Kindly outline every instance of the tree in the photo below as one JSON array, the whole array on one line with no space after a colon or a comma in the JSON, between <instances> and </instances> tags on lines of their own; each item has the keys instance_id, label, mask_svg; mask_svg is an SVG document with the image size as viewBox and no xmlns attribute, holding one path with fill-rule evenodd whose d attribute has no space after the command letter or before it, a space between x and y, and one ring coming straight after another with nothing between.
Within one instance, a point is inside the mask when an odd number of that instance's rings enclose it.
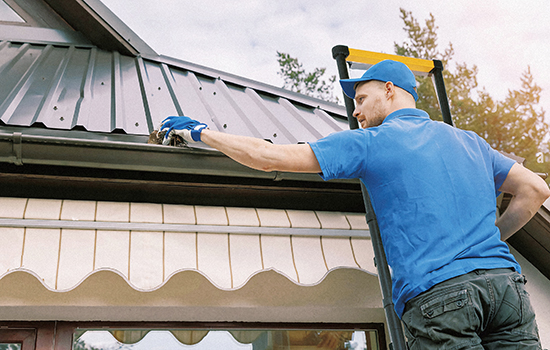
<instances>
[{"instance_id":1,"label":"tree","mask_svg":"<svg viewBox=\"0 0 550 350\"><path fill-rule=\"evenodd\" d=\"M525 158L525 165L535 171L550 172L550 164L540 163L540 152L548 151L549 145L545 138L550 130L550 126L545 123L545 110L539 107L541 89L535 82L528 66L521 78L521 88L517 90L509 90L505 99L501 101L494 100L485 88L478 89L477 75L478 69L475 65L470 67L465 63L457 63L454 68L450 65L454 52L451 42L443 52L439 51L435 17L431 13L423 28L410 12L401 8L401 15L408 38L403 44L394 43L395 54L426 59L438 59L443 62L445 69L443 73L453 119L457 127L475 132L485 139L493 148ZM438 103L431 79L420 77L418 89L420 98L417 107L426 111L434 119L441 119Z\"/></svg>"},{"instance_id":2,"label":"tree","mask_svg":"<svg viewBox=\"0 0 550 350\"><path fill-rule=\"evenodd\" d=\"M550 131L550 127L545 121L545 111L538 106L540 99L541 89L535 82L529 66L521 75L521 89L511 90L503 101L495 100L485 88L479 88L477 80L478 69L476 65L469 65L465 63L451 63L454 55L454 49L451 43L441 52L438 42L437 29L434 16L430 14L423 27L413 16L412 12L400 9L405 31L409 34L407 40L400 44L394 43L395 54L411 57L441 60L445 68L443 73L454 123L458 128L474 131L482 137L495 149L525 158L525 165L533 171L550 173L550 162L543 162L550 159L550 141L546 139ZM326 68L316 68L312 73L307 73L300 62L286 53L277 52L280 69L279 74L285 79L284 88L334 102L339 100L332 95L333 87L336 77L332 76L326 81L322 79ZM441 120L439 103L430 77L417 77L419 100L416 107L427 112L433 120Z\"/></svg>"},{"instance_id":3,"label":"tree","mask_svg":"<svg viewBox=\"0 0 550 350\"><path fill-rule=\"evenodd\" d=\"M284 85L283 88L327 101L331 102L338 103L338 98L333 95L334 83L336 80L336 76L332 76L328 78L328 81L322 79L326 72L326 68L315 68L313 72L306 72L301 63L295 58L286 53L277 52L277 60L281 69L277 74L283 77L284 81Z\"/></svg>"},{"instance_id":4,"label":"tree","mask_svg":"<svg viewBox=\"0 0 550 350\"><path fill-rule=\"evenodd\" d=\"M80 339L77 339L73 344L73 350L101 350L97 348L87 344L84 340Z\"/></svg>"}]
</instances>

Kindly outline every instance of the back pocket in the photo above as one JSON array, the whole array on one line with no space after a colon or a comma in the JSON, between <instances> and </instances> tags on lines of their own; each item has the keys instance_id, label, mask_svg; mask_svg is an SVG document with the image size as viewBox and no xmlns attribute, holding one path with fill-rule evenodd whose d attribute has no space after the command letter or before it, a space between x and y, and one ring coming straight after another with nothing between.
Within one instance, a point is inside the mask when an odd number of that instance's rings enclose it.
<instances>
[{"instance_id":1,"label":"back pocket","mask_svg":"<svg viewBox=\"0 0 550 350\"><path fill-rule=\"evenodd\" d=\"M428 319L432 319L441 315L448 312L458 310L463 308L470 303L469 293L467 289L463 289L458 291L452 292L434 297L434 298L421 305L421 311L424 317Z\"/></svg>"}]
</instances>

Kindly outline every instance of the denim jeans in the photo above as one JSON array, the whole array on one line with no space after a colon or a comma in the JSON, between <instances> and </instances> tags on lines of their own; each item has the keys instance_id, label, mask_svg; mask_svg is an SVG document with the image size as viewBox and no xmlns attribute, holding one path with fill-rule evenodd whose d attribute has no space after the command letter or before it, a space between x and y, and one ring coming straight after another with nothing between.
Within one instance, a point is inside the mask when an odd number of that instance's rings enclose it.
<instances>
[{"instance_id":1,"label":"denim jeans","mask_svg":"<svg viewBox=\"0 0 550 350\"><path fill-rule=\"evenodd\" d=\"M510 269L493 269L491 270L478 270L451 279L441 283L408 301L402 318L410 350L431 349L541 349L534 312L531 306L528 293L524 290L525 277Z\"/></svg>"}]
</instances>

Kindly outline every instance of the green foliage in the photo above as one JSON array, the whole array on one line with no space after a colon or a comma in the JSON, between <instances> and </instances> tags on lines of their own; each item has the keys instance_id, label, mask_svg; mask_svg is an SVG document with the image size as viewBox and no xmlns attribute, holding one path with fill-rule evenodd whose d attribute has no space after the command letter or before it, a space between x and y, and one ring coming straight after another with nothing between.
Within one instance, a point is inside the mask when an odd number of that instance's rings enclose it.
<instances>
[{"instance_id":1,"label":"green foliage","mask_svg":"<svg viewBox=\"0 0 550 350\"><path fill-rule=\"evenodd\" d=\"M87 344L81 339L78 339L78 340L74 342L72 350L102 350Z\"/></svg>"},{"instance_id":2,"label":"green foliage","mask_svg":"<svg viewBox=\"0 0 550 350\"><path fill-rule=\"evenodd\" d=\"M295 58L286 53L277 52L277 60L281 69L277 74L283 77L284 81L284 85L283 88L327 101L331 102L338 103L338 98L333 95L334 82L336 81L336 76L332 76L328 78L328 81L322 79L326 72L326 68L315 68L313 72L306 72L301 63Z\"/></svg>"},{"instance_id":3,"label":"green foliage","mask_svg":"<svg viewBox=\"0 0 550 350\"><path fill-rule=\"evenodd\" d=\"M452 67L450 63L455 53L450 43L444 51L440 52L437 40L437 27L432 13L425 23L423 28L410 12L401 8L401 15L408 38L403 44L395 44L395 54L426 59L438 59L442 61L445 68L443 73L454 123L457 127L474 131L482 137L494 148L526 159L524 164L534 171L550 172L550 164L541 162L540 152L548 151L549 145L545 138L550 130L550 126L545 123L545 111L538 106L540 99L541 89L535 82L528 66L521 78L521 88L517 90L509 90L505 99L501 101L494 100L484 88L478 90L477 74L479 69L474 65L470 67L465 63L457 63ZM432 81L427 77L417 77L419 83L418 90L420 98L417 107L426 111L433 119L440 120L441 115Z\"/></svg>"},{"instance_id":4,"label":"green foliage","mask_svg":"<svg viewBox=\"0 0 550 350\"><path fill-rule=\"evenodd\" d=\"M412 12L400 9L405 31L409 34L407 40L401 44L394 43L395 54L411 57L441 60L444 66L443 76L445 81L453 121L458 128L474 131L482 137L495 149L525 158L525 165L533 171L550 173L550 141L546 139L550 131L550 127L545 121L545 111L539 105L541 89L535 82L529 66L521 75L521 88L517 90L510 90L503 101L495 100L485 88L479 88L477 80L478 69L476 65L469 66L465 63L451 63L454 55L454 50L451 42L442 52L439 47L435 18L431 13L423 26L413 17ZM279 73L284 79L284 88L328 101L339 102L333 95L333 85L336 80L335 75L323 81L326 68L317 68L308 74L299 61L288 54L277 52L280 69ZM417 77L419 100L416 107L427 112L433 120L441 120L441 113L431 77Z\"/></svg>"},{"instance_id":5,"label":"green foliage","mask_svg":"<svg viewBox=\"0 0 550 350\"><path fill-rule=\"evenodd\" d=\"M13 344L2 343L4 344L0 344L0 350L19 350L21 349L21 345L19 344Z\"/></svg>"}]
</instances>

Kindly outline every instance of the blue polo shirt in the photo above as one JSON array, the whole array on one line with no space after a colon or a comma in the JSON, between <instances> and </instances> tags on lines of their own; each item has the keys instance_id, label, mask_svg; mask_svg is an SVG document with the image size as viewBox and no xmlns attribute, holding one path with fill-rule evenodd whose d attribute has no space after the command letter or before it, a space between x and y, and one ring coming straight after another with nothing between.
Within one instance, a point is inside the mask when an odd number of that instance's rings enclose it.
<instances>
[{"instance_id":1,"label":"blue polo shirt","mask_svg":"<svg viewBox=\"0 0 550 350\"><path fill-rule=\"evenodd\" d=\"M393 299L397 313L401 318L407 301L438 283L477 269L512 268L519 272L520 268L505 243L501 241L499 229L495 226L496 214L496 199L498 191L514 162L493 149L475 133L458 129L443 123L430 120L428 114L418 109L404 109L391 113L379 127L338 132L310 144L322 169L321 175L325 180L359 178L368 189L379 225L386 256L392 271Z\"/></svg>"}]
</instances>

